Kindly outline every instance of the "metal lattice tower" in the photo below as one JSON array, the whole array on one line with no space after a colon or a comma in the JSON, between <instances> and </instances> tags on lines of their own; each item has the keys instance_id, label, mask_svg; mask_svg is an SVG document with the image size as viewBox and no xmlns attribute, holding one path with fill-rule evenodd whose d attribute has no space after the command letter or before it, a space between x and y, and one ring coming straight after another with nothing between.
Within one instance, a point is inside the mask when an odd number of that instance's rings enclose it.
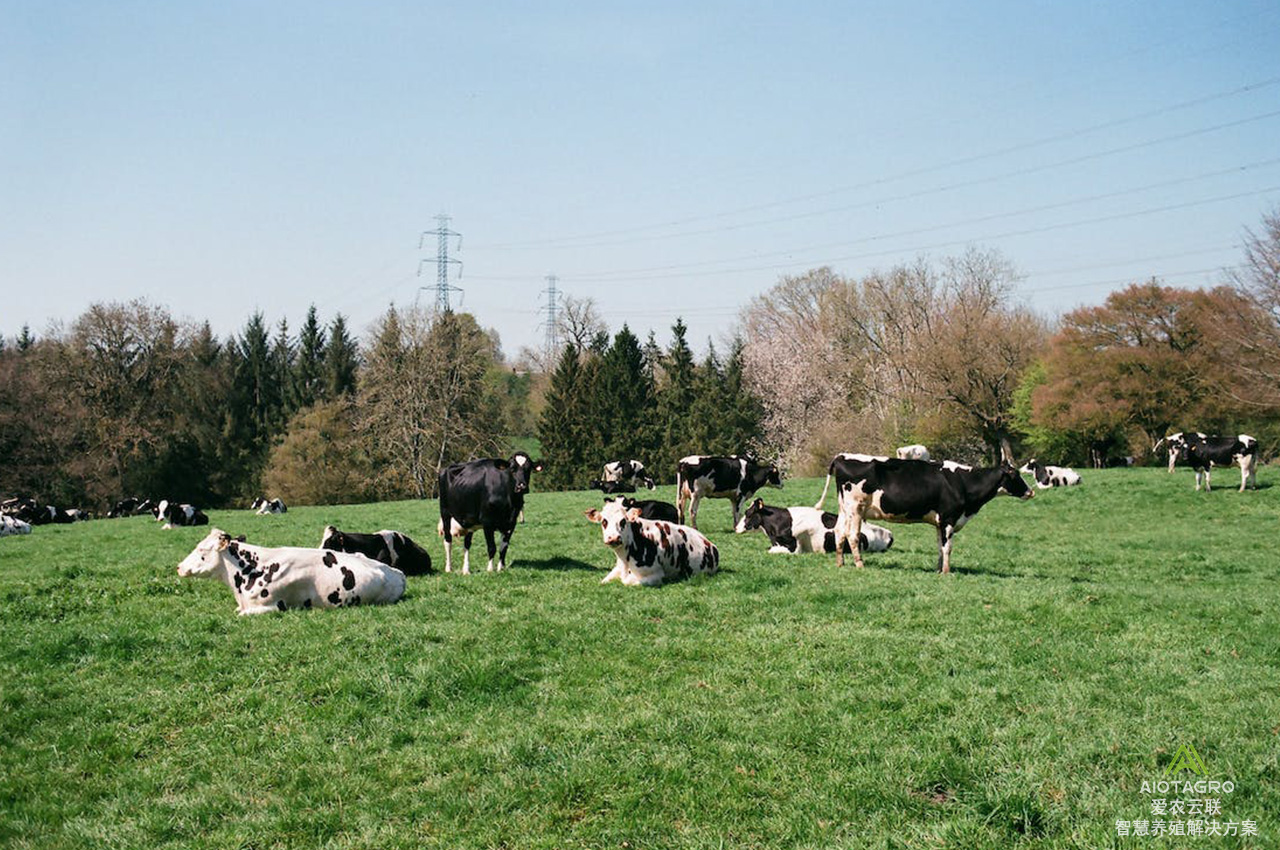
<instances>
[{"instance_id":1,"label":"metal lattice tower","mask_svg":"<svg viewBox=\"0 0 1280 850\"><path fill-rule=\"evenodd\" d=\"M462 289L449 283L449 266L455 263L458 267L458 277L461 278L462 264L460 260L449 257L448 243L449 237L456 236L458 241L455 251L461 251L461 235L447 228L451 218L443 213L436 216L438 226L436 230L422 232L420 239L419 250L424 247L427 235L437 236L437 255L432 258L419 260L418 276L421 277L423 265L434 262L437 267L436 306L441 312L450 310L450 292L462 293Z\"/></svg>"},{"instance_id":2,"label":"metal lattice tower","mask_svg":"<svg viewBox=\"0 0 1280 850\"><path fill-rule=\"evenodd\" d=\"M546 303L542 309L548 315L544 323L545 331L545 347L549 356L555 356L559 348L560 340L559 297L562 293L557 289L558 279L555 275L546 275L547 288L542 292L546 297Z\"/></svg>"}]
</instances>

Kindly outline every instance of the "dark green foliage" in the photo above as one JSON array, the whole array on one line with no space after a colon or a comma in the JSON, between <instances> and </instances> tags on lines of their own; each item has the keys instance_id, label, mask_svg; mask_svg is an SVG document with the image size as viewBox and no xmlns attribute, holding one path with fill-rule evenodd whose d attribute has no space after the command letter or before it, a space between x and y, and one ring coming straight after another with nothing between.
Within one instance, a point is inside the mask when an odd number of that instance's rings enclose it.
<instances>
[{"instance_id":1,"label":"dark green foliage","mask_svg":"<svg viewBox=\"0 0 1280 850\"><path fill-rule=\"evenodd\" d=\"M310 306L298 340L297 353L293 383L296 396L296 404L299 409L309 407L324 397L326 387L324 377L324 371L326 336L324 329L320 326L315 305Z\"/></svg>"},{"instance_id":2,"label":"dark green foliage","mask_svg":"<svg viewBox=\"0 0 1280 850\"><path fill-rule=\"evenodd\" d=\"M326 398L335 399L353 394L356 388L356 373L358 366L358 346L347 330L345 318L339 314L333 320L328 331L328 338L324 358L324 369Z\"/></svg>"},{"instance_id":3,"label":"dark green foliage","mask_svg":"<svg viewBox=\"0 0 1280 850\"><path fill-rule=\"evenodd\" d=\"M538 428L545 470L539 476L539 488L551 489L581 488L587 485L595 458L588 451L594 442L586 429L589 413L590 389L587 370L582 367L579 354L572 345L567 345L553 374Z\"/></svg>"},{"instance_id":4,"label":"dark green foliage","mask_svg":"<svg viewBox=\"0 0 1280 850\"><path fill-rule=\"evenodd\" d=\"M608 460L646 457L652 447L655 430L654 390L651 377L646 372L645 359L637 338L625 324L614 338L613 344L600 360L593 382L590 427L597 430L603 439L601 463Z\"/></svg>"},{"instance_id":5,"label":"dark green foliage","mask_svg":"<svg viewBox=\"0 0 1280 850\"><path fill-rule=\"evenodd\" d=\"M29 325L24 323L18 336L16 342L17 349L22 352L28 351L35 343L35 336L31 333Z\"/></svg>"}]
</instances>

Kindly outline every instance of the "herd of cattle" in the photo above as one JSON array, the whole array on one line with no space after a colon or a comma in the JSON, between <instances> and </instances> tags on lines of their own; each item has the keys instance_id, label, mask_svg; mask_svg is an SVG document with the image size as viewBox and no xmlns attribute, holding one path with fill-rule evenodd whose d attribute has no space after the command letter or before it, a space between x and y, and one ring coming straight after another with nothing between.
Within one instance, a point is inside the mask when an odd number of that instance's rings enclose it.
<instances>
[{"instance_id":1,"label":"herd of cattle","mask_svg":"<svg viewBox=\"0 0 1280 850\"><path fill-rule=\"evenodd\" d=\"M894 534L868 520L931 524L937 529L939 571L949 573L953 537L997 494L1028 500L1035 494L1020 473L1030 474L1039 489L1081 484L1076 471L1030 459L1019 471L1007 464L982 469L951 461L932 461L924 445L898 448L896 458L843 452L831 460L822 495L814 506L772 507L754 495L765 487L782 488L781 470L752 456L687 456L678 461L676 472L677 503L629 498L639 485L654 489L654 480L635 459L608 463L593 487L608 495L602 508L586 510L587 520L600 526L603 542L615 555L615 565L602 581L650 586L720 569L719 550L697 527L698 505L704 497L730 500L735 533L763 530L773 553L833 552L840 567L849 553L861 568L864 552L884 552L892 546ZM178 575L216 577L233 590L240 613L397 602L405 590L406 577L433 572L430 553L401 532L353 533L327 526L317 548L255 546L215 528L178 566ZM477 531L485 537L489 571L505 569L507 551L531 485L531 476L543 466L522 451L508 459L489 458L450 465L439 475L439 533L443 540L446 572L453 572L452 543L459 536L463 544L462 574L470 574L470 546ZM1256 482L1257 440L1247 435L1227 438L1180 432L1159 441L1168 446L1170 473L1179 463L1196 470L1196 489L1208 488L1211 467L1237 464L1242 472L1241 490ZM30 532L30 525L90 518L85 512L42 506L27 498L0 502L0 535ZM192 505L130 498L115 504L108 517L150 513L167 527L209 524L208 516ZM287 511L280 499L259 498L250 508L260 515ZM833 480L839 509L834 513L823 510Z\"/></svg>"}]
</instances>

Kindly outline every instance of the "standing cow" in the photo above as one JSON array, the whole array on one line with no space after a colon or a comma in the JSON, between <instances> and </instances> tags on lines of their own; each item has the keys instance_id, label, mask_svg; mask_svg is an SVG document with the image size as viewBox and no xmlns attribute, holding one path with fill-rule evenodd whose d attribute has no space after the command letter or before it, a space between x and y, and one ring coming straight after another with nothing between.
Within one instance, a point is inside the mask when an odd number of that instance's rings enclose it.
<instances>
[{"instance_id":1,"label":"standing cow","mask_svg":"<svg viewBox=\"0 0 1280 850\"><path fill-rule=\"evenodd\" d=\"M764 465L751 456L704 456L695 455L682 458L678 463L676 483L678 513L682 524L685 518L685 505L689 502L689 526L696 528L698 505L702 498L726 498L730 500L733 514L733 526L737 527L741 503L748 502L763 486L782 487L781 473L775 464Z\"/></svg>"},{"instance_id":2,"label":"standing cow","mask_svg":"<svg viewBox=\"0 0 1280 850\"><path fill-rule=\"evenodd\" d=\"M523 509L525 494L529 491L531 474L542 469L542 464L523 452L516 452L510 459L490 458L454 464L441 471L439 478L440 534L444 537L445 571L452 572L451 555L453 536L463 534L464 550L463 574L469 574L469 552L474 532L483 529L488 556L488 571L495 571L494 556L498 555L497 571L504 569L507 549L518 517ZM501 534L501 550L495 546L495 531Z\"/></svg>"},{"instance_id":3,"label":"standing cow","mask_svg":"<svg viewBox=\"0 0 1280 850\"><path fill-rule=\"evenodd\" d=\"M600 524L604 542L616 555L615 566L601 583L617 580L625 585L658 586L665 581L686 578L695 573L714 574L719 568L719 554L717 548L703 535L695 529L678 524L642 519L639 508L625 509L620 501L609 501L599 510L593 508L584 512L590 522Z\"/></svg>"},{"instance_id":4,"label":"standing cow","mask_svg":"<svg viewBox=\"0 0 1280 850\"><path fill-rule=\"evenodd\" d=\"M924 522L934 525L938 530L939 566L942 573L949 573L953 537L986 503L1000 493L1026 500L1035 495L1017 471L1008 465L970 470L945 468L937 463L912 460L855 460L837 456L829 466L829 476L835 477L841 516L836 526L837 566L843 566L845 541L857 539L866 518L906 523ZM853 546L856 567L863 567L861 550Z\"/></svg>"},{"instance_id":5,"label":"standing cow","mask_svg":"<svg viewBox=\"0 0 1280 850\"><path fill-rule=\"evenodd\" d=\"M1178 462L1195 469L1195 490L1200 491L1202 479L1206 492L1210 490L1210 475L1213 465L1224 466L1239 465L1241 472L1241 493L1251 482L1256 490L1256 471L1258 455L1258 442L1252 436L1241 434L1235 437L1209 436L1201 432L1189 433L1178 432L1158 441L1153 450L1158 450L1162 443L1168 443L1168 470L1171 474Z\"/></svg>"}]
</instances>

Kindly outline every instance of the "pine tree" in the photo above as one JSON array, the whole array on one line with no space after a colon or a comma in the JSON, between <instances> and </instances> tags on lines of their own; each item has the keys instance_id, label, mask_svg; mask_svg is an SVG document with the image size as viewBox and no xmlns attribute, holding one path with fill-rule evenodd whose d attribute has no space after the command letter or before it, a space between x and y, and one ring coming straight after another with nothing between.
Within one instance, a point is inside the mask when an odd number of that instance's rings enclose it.
<instances>
[{"instance_id":1,"label":"pine tree","mask_svg":"<svg viewBox=\"0 0 1280 850\"><path fill-rule=\"evenodd\" d=\"M659 434L656 456L650 462L651 472L665 481L674 474L673 470L679 458L701 450L694 442L690 430L690 419L695 398L697 368L687 340L687 328L680 318L672 327L672 341L662 361L664 378L657 397L657 427Z\"/></svg>"},{"instance_id":2,"label":"pine tree","mask_svg":"<svg viewBox=\"0 0 1280 850\"><path fill-rule=\"evenodd\" d=\"M642 459L650 454L654 431L654 397L652 383L645 370L644 358L638 338L624 324L600 362L593 393L595 412L594 419L603 437L602 462L631 458Z\"/></svg>"},{"instance_id":3,"label":"pine tree","mask_svg":"<svg viewBox=\"0 0 1280 850\"><path fill-rule=\"evenodd\" d=\"M735 337L732 343L729 359L725 365L723 383L726 412L723 423L723 437L728 445L737 447L736 451L745 451L750 447L755 447L760 440L764 409L759 399L750 390L745 379L744 368L744 355L745 343L741 337Z\"/></svg>"},{"instance_id":4,"label":"pine tree","mask_svg":"<svg viewBox=\"0 0 1280 850\"><path fill-rule=\"evenodd\" d=\"M299 408L310 407L325 396L324 364L325 360L326 334L318 321L316 308L314 304L309 307L306 319L299 335L293 383Z\"/></svg>"},{"instance_id":5,"label":"pine tree","mask_svg":"<svg viewBox=\"0 0 1280 850\"><path fill-rule=\"evenodd\" d=\"M546 398L546 403L538 424L538 436L541 443L545 470L539 481L549 489L566 489L585 486L591 461L583 455L586 448L583 430L588 388L584 381L584 371L574 346L570 343L565 348L553 374Z\"/></svg>"},{"instance_id":6,"label":"pine tree","mask_svg":"<svg viewBox=\"0 0 1280 850\"><path fill-rule=\"evenodd\" d=\"M358 362L358 345L348 334L345 318L339 314L334 319L330 326L328 334L328 343L325 349L324 370L327 397L334 400L354 393L356 386L356 373Z\"/></svg>"},{"instance_id":7,"label":"pine tree","mask_svg":"<svg viewBox=\"0 0 1280 850\"><path fill-rule=\"evenodd\" d=\"M277 333L271 352L272 379L276 386L280 401L276 420L273 424L273 430L282 430L291 416L299 407L297 390L294 379L296 363L296 348L289 336L287 318L279 321Z\"/></svg>"},{"instance_id":8,"label":"pine tree","mask_svg":"<svg viewBox=\"0 0 1280 850\"><path fill-rule=\"evenodd\" d=\"M26 352L35 344L35 336L31 333L29 325L24 323L19 336L16 341L17 348L19 352Z\"/></svg>"}]
</instances>

